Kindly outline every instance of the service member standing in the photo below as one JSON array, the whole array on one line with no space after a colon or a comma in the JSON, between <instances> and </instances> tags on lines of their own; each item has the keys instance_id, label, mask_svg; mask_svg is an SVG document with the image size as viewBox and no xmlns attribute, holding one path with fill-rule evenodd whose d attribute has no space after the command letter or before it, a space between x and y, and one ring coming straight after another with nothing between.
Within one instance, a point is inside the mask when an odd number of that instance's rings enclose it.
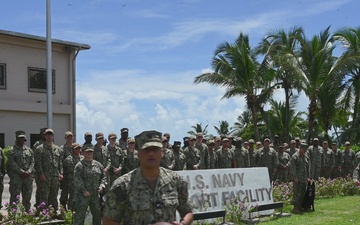
<instances>
[{"instance_id":1,"label":"service member standing","mask_svg":"<svg viewBox=\"0 0 360 225\"><path fill-rule=\"evenodd\" d=\"M310 165L308 157L306 156L307 144L305 143L301 143L300 146L299 151L295 152L292 156L290 160L290 176L293 182L293 197L291 203L293 205L294 205L293 213L300 213L301 211L301 206L304 195L306 191L307 180L308 180L310 173Z\"/></svg>"},{"instance_id":2,"label":"service member standing","mask_svg":"<svg viewBox=\"0 0 360 225\"><path fill-rule=\"evenodd\" d=\"M139 166L139 163L138 152L135 148L135 139L133 138L129 138L128 141L128 145L126 155L124 161L124 167L122 171L122 174L125 174L131 171Z\"/></svg>"},{"instance_id":3,"label":"service member standing","mask_svg":"<svg viewBox=\"0 0 360 225\"><path fill-rule=\"evenodd\" d=\"M59 186L59 181L63 179L63 169L61 156L59 147L54 144L54 131L51 129L47 129L45 132L45 142L36 148L34 153L35 165L35 173L39 180L39 184L37 188L39 191L39 203L45 202L45 207L52 205L56 211L58 208L58 201L57 201Z\"/></svg>"},{"instance_id":4,"label":"service member standing","mask_svg":"<svg viewBox=\"0 0 360 225\"><path fill-rule=\"evenodd\" d=\"M195 147L195 138L194 136L190 136L189 139L189 146L185 148L183 152L186 158L186 170L195 170L200 169L201 162L201 158L199 150Z\"/></svg>"},{"instance_id":5,"label":"service member standing","mask_svg":"<svg viewBox=\"0 0 360 225\"><path fill-rule=\"evenodd\" d=\"M319 147L319 140L318 138L314 138L313 141L312 146L309 147L307 152L310 162L311 165L310 166L311 169L310 174L310 178L313 179L317 180L320 176L321 174L321 170L323 166L324 162L324 156L323 149L320 145Z\"/></svg>"},{"instance_id":6,"label":"service member standing","mask_svg":"<svg viewBox=\"0 0 360 225\"><path fill-rule=\"evenodd\" d=\"M163 138L162 136L162 140L163 148L162 146L163 157L161 161L160 165L165 168L168 169L172 170L175 165L175 160L174 156L173 151L167 148L168 145L169 147L168 139L164 136Z\"/></svg>"},{"instance_id":7,"label":"service member standing","mask_svg":"<svg viewBox=\"0 0 360 225\"><path fill-rule=\"evenodd\" d=\"M72 144L72 153L64 160L63 165L63 169L64 177L63 182L65 186L66 184L67 196L63 195L63 192L61 193L60 202L63 206L66 211L66 205L69 210L73 210L74 198L75 193L74 184L74 170L76 165L80 160L84 158L83 155L80 155L81 151L81 145L77 143L73 143L75 144Z\"/></svg>"},{"instance_id":8,"label":"service member standing","mask_svg":"<svg viewBox=\"0 0 360 225\"><path fill-rule=\"evenodd\" d=\"M274 149L270 147L270 140L269 138L265 138L264 142L263 147L259 149L256 153L256 166L261 167L267 167L268 169L269 174L270 182L274 181L274 180L276 176L278 164L278 158L277 153Z\"/></svg>"},{"instance_id":9,"label":"service member standing","mask_svg":"<svg viewBox=\"0 0 360 225\"><path fill-rule=\"evenodd\" d=\"M347 141L345 143L345 148L343 152L342 153L343 157L342 170L342 176L344 177L351 176L356 165L355 164L355 152L351 149L350 148L350 143L351 142Z\"/></svg>"},{"instance_id":10,"label":"service member standing","mask_svg":"<svg viewBox=\"0 0 360 225\"><path fill-rule=\"evenodd\" d=\"M323 142L324 160L324 164L322 168L322 177L325 177L326 179L330 179L332 171L333 171L335 164L335 156L333 151L331 150L333 149L328 148L328 142L326 141Z\"/></svg>"},{"instance_id":11,"label":"service member standing","mask_svg":"<svg viewBox=\"0 0 360 225\"><path fill-rule=\"evenodd\" d=\"M30 202L33 188L33 182L32 175L34 171L34 156L33 152L29 147L25 145L26 137L24 131L15 131L16 137L15 145L10 148L8 155L8 164L7 169L10 180L9 185L10 199L10 203L17 202L17 196L21 194L22 196L22 202L27 212L29 211L31 204ZM1 166L5 166L2 163Z\"/></svg>"},{"instance_id":12,"label":"service member standing","mask_svg":"<svg viewBox=\"0 0 360 225\"><path fill-rule=\"evenodd\" d=\"M90 210L93 217L93 225L101 225L100 195L104 190L107 184L107 178L104 172L104 168L102 164L95 160L93 160L93 148L89 148L84 150L83 154L84 158L77 163L75 167L74 174L75 198L74 205L75 213L73 225L83 225L86 214L87 208L90 207Z\"/></svg>"},{"instance_id":13,"label":"service member standing","mask_svg":"<svg viewBox=\"0 0 360 225\"><path fill-rule=\"evenodd\" d=\"M114 182L114 180L121 176L121 173L124 165L125 151L127 151L120 148L120 147L116 145L116 141L117 137L115 133L110 133L108 136L109 142L109 146L108 144L107 149L111 159L111 167L109 171L110 185Z\"/></svg>"},{"instance_id":14,"label":"service member standing","mask_svg":"<svg viewBox=\"0 0 360 225\"><path fill-rule=\"evenodd\" d=\"M228 138L224 138L223 140L223 144L221 148L222 149L217 150L218 160L218 168L233 168L234 162L234 153L230 148L230 143Z\"/></svg>"},{"instance_id":15,"label":"service member standing","mask_svg":"<svg viewBox=\"0 0 360 225\"><path fill-rule=\"evenodd\" d=\"M179 141L174 141L174 144L172 145L175 162L174 168L173 169L174 171L185 170L186 168L186 157L182 151L180 150L181 144L181 142Z\"/></svg>"},{"instance_id":16,"label":"service member standing","mask_svg":"<svg viewBox=\"0 0 360 225\"><path fill-rule=\"evenodd\" d=\"M65 160L69 155L73 154L72 153L73 138L73 134L71 131L67 131L66 133L65 131L65 144L61 146L60 147L60 154L62 159L63 165ZM62 205L66 210L66 207L68 203L68 199L70 192L68 188L69 187L67 182L65 180L61 180L60 183L61 194L60 199L60 205Z\"/></svg>"},{"instance_id":17,"label":"service member standing","mask_svg":"<svg viewBox=\"0 0 360 225\"><path fill-rule=\"evenodd\" d=\"M140 167L124 175L116 180L112 186L107 196L103 220L103 225L134 225L151 224L159 222L167 222L176 225L191 225L193 218L191 206L188 200L188 194L187 183L176 173L159 166L162 156L161 150L162 146L161 137L161 133L156 131L145 131L135 137L136 142L139 147L139 153ZM180 215L180 222L176 222L176 210Z\"/></svg>"},{"instance_id":18,"label":"service member standing","mask_svg":"<svg viewBox=\"0 0 360 225\"><path fill-rule=\"evenodd\" d=\"M341 173L341 167L343 162L343 158L342 153L338 148L337 146L337 142L334 141L332 144L332 150L334 154L335 162L334 167L331 173L331 179L334 179L342 176Z\"/></svg>"},{"instance_id":19,"label":"service member standing","mask_svg":"<svg viewBox=\"0 0 360 225\"><path fill-rule=\"evenodd\" d=\"M234 158L235 162L234 164L234 168L245 168L250 167L250 163L249 154L248 150L242 147L242 139L239 137L235 139L234 146L235 146L234 153Z\"/></svg>"}]
</instances>

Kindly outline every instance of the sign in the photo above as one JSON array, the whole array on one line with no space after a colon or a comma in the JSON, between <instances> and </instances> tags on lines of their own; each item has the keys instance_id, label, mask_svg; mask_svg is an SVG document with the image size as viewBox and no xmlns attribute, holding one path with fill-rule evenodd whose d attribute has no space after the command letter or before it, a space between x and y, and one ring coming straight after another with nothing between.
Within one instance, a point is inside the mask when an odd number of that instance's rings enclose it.
<instances>
[{"instance_id":1,"label":"sign","mask_svg":"<svg viewBox=\"0 0 360 225\"><path fill-rule=\"evenodd\" d=\"M254 168L215 169L209 170L192 170L176 171L184 180L188 182L189 199L195 212L210 211L214 210L225 209L225 206L235 199L245 202L249 206L255 206L259 204L269 203L273 203L272 193L272 189L269 178L267 167L256 167Z\"/></svg>"}]
</instances>

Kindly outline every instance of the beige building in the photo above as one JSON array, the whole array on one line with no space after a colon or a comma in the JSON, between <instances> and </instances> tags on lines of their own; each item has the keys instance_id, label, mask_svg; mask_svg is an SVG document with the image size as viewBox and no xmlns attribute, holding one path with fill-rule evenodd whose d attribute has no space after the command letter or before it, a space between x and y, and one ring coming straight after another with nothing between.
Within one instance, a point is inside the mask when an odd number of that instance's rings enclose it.
<instances>
[{"instance_id":1,"label":"beige building","mask_svg":"<svg viewBox=\"0 0 360 225\"><path fill-rule=\"evenodd\" d=\"M38 140L39 129L47 126L46 61L46 38L27 34L0 30L0 147L6 147L14 144L16 130L25 130L27 137L27 145L31 147L33 143ZM75 84L76 72L76 59L80 51L90 49L89 45L53 39L52 49L53 99L53 127L55 134L55 142L59 145L64 143L64 134L67 130L76 131L76 88Z\"/></svg>"}]
</instances>

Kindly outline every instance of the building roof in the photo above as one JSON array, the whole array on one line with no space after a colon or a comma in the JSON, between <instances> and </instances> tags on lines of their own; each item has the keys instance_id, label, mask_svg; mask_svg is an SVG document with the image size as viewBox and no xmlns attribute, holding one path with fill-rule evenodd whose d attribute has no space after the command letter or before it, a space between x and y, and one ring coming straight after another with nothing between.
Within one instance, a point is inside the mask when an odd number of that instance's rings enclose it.
<instances>
[{"instance_id":1,"label":"building roof","mask_svg":"<svg viewBox=\"0 0 360 225\"><path fill-rule=\"evenodd\" d=\"M47 42L46 41L46 37L44 37L28 34L17 32L9 31L0 29L0 35L4 35L11 36L28 39ZM87 44L85 44L74 42L67 41L56 39L52 39L52 42L55 43L68 46L74 47L79 49L80 50L87 50L91 48L91 46Z\"/></svg>"}]
</instances>

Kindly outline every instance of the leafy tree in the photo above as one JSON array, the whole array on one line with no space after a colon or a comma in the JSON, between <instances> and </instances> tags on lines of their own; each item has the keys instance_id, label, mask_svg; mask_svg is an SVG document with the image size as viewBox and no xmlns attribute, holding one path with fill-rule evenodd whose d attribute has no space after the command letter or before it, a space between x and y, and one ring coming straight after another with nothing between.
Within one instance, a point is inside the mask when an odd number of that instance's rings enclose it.
<instances>
[{"instance_id":1,"label":"leafy tree","mask_svg":"<svg viewBox=\"0 0 360 225\"><path fill-rule=\"evenodd\" d=\"M226 136L231 134L232 132L231 127L229 130L229 123L226 121L219 121L219 126L220 127L214 126L214 128L219 136Z\"/></svg>"},{"instance_id":2,"label":"leafy tree","mask_svg":"<svg viewBox=\"0 0 360 225\"><path fill-rule=\"evenodd\" d=\"M190 126L194 129L192 130L187 132L188 134L196 136L197 133L203 133L204 136L206 136L208 131L207 130L208 125L207 125L204 127L202 127L202 123L198 124L194 125L196 126Z\"/></svg>"},{"instance_id":3,"label":"leafy tree","mask_svg":"<svg viewBox=\"0 0 360 225\"><path fill-rule=\"evenodd\" d=\"M299 38L304 32L301 27L294 27L286 31L283 29L277 29L270 31L262 41L259 47L259 51L265 55L266 59L271 62L276 72L275 80L276 86L284 89L285 97L285 113L284 136L284 140L288 143L290 138L289 134L290 112L290 98L293 94L293 89L301 90L299 75L294 68L294 56L299 48Z\"/></svg>"},{"instance_id":4,"label":"leafy tree","mask_svg":"<svg viewBox=\"0 0 360 225\"><path fill-rule=\"evenodd\" d=\"M257 139L259 138L259 133L257 125L257 111L261 105L258 101L258 96L261 92L260 88L265 88L271 74L266 59L261 64L257 62L257 52L251 48L248 36L240 32L240 34L233 44L226 42L221 44L216 48L212 63L213 73L207 73L197 76L194 81L195 84L206 82L217 86L226 87L225 93L222 98L228 98L236 96L244 96L246 100L247 108L251 111L252 119L254 126L254 132Z\"/></svg>"}]
</instances>

